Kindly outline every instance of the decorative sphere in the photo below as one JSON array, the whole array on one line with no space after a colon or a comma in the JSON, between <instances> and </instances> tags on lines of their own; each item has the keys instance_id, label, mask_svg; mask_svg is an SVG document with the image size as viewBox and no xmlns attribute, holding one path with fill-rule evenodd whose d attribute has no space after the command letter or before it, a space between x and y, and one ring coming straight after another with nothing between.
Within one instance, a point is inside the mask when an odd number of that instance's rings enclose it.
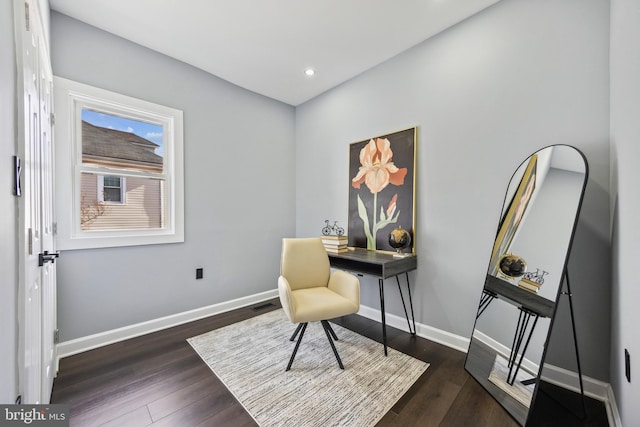
<instances>
[{"instance_id":1,"label":"decorative sphere","mask_svg":"<svg viewBox=\"0 0 640 427\"><path fill-rule=\"evenodd\" d=\"M400 226L390 232L388 239L390 246L397 250L398 253L402 253L402 250L410 245L412 240L410 233L406 230Z\"/></svg>"},{"instance_id":2,"label":"decorative sphere","mask_svg":"<svg viewBox=\"0 0 640 427\"><path fill-rule=\"evenodd\" d=\"M526 262L521 257L511 254L506 254L499 259L498 263L498 267L501 272L506 275L510 277L519 277L523 275L526 271Z\"/></svg>"}]
</instances>

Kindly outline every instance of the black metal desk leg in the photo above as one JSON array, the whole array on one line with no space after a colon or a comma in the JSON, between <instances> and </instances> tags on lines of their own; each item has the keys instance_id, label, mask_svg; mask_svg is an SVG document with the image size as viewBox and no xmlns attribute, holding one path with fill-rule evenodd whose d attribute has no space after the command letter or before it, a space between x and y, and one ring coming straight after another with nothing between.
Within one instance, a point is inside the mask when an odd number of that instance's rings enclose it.
<instances>
[{"instance_id":1,"label":"black metal desk leg","mask_svg":"<svg viewBox=\"0 0 640 427\"><path fill-rule=\"evenodd\" d=\"M507 383L513 385L532 336L539 317L538 315L520 307L520 314L513 342L508 364L509 368L509 372L507 378ZM534 321L527 335L527 330L531 317ZM525 345L521 352L519 352L524 340ZM517 361L519 353L520 355L519 360ZM525 342L525 336L527 337Z\"/></svg>"},{"instance_id":2,"label":"black metal desk leg","mask_svg":"<svg viewBox=\"0 0 640 427\"><path fill-rule=\"evenodd\" d=\"M386 317L385 313L384 294L384 279L379 278L379 282L380 302L381 309L382 331L383 339L384 353L387 357L387 349L386 326Z\"/></svg>"},{"instance_id":3,"label":"black metal desk leg","mask_svg":"<svg viewBox=\"0 0 640 427\"><path fill-rule=\"evenodd\" d=\"M406 280L408 291L410 307L412 315L413 329L409 319L407 310L400 283L398 276L396 274L396 279L405 315L408 325L409 332L413 335L417 334L416 333L415 321L413 308L410 289L410 285L408 275L408 273L404 273L406 274Z\"/></svg>"},{"instance_id":4,"label":"black metal desk leg","mask_svg":"<svg viewBox=\"0 0 640 427\"><path fill-rule=\"evenodd\" d=\"M490 304L496 297L495 295L489 293L485 290L484 290L482 295L477 314L476 319L478 319Z\"/></svg>"}]
</instances>

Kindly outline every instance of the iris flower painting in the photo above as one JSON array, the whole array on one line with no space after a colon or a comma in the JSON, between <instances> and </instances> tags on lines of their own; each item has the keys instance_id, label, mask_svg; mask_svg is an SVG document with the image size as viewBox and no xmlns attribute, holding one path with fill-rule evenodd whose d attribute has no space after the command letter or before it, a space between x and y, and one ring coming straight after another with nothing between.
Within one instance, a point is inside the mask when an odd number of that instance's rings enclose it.
<instances>
[{"instance_id":1,"label":"iris flower painting","mask_svg":"<svg viewBox=\"0 0 640 427\"><path fill-rule=\"evenodd\" d=\"M352 144L350 150L349 232L349 246L366 248L370 250L393 250L388 243L388 233L399 225L413 234L414 226L414 175L415 153L415 127L406 130Z\"/></svg>"}]
</instances>

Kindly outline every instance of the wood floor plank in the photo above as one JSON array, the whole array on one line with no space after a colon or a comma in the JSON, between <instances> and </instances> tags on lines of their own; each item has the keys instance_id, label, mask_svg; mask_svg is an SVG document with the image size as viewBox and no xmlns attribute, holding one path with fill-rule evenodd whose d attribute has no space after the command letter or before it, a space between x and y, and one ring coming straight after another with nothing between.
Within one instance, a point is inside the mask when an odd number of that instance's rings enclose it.
<instances>
[{"instance_id":1,"label":"wood floor plank","mask_svg":"<svg viewBox=\"0 0 640 427\"><path fill-rule=\"evenodd\" d=\"M152 422L148 409L146 405L145 405L119 417L113 419L105 423L100 425L100 427L120 427L124 426L129 427L145 427L151 424Z\"/></svg>"},{"instance_id":2,"label":"wood floor plank","mask_svg":"<svg viewBox=\"0 0 640 427\"><path fill-rule=\"evenodd\" d=\"M239 403L238 404L230 406L218 413L200 423L195 427L254 427L258 425Z\"/></svg>"},{"instance_id":3,"label":"wood floor plank","mask_svg":"<svg viewBox=\"0 0 640 427\"><path fill-rule=\"evenodd\" d=\"M169 415L174 412L183 409L193 403L194 396L203 396L207 394L212 390L219 389L223 387L219 379L213 375L203 376L202 379L177 390L147 404L150 415L153 421L158 421L164 417Z\"/></svg>"},{"instance_id":4,"label":"wood floor plank","mask_svg":"<svg viewBox=\"0 0 640 427\"><path fill-rule=\"evenodd\" d=\"M152 424L152 426L157 427L194 426L200 424L209 419L213 419L216 415L235 404L235 398L223 388L212 389L208 394L194 396L194 401L189 405L171 413Z\"/></svg>"}]
</instances>

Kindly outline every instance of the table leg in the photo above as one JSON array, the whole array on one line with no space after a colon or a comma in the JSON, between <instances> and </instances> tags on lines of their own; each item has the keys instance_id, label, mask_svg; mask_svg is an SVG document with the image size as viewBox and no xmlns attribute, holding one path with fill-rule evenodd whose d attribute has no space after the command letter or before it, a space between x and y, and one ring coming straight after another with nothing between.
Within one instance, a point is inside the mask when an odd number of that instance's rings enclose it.
<instances>
[{"instance_id":1,"label":"table leg","mask_svg":"<svg viewBox=\"0 0 640 427\"><path fill-rule=\"evenodd\" d=\"M476 318L477 319L479 318L489 305L496 297L494 294L490 293L485 290L483 290L483 292L479 306Z\"/></svg>"},{"instance_id":2,"label":"table leg","mask_svg":"<svg viewBox=\"0 0 640 427\"><path fill-rule=\"evenodd\" d=\"M509 372L507 378L507 383L513 385L529 344L539 316L536 314L520 307L520 315L512 347L508 365L509 367ZM527 334L526 332L531 318L534 319L525 342L521 353L520 349L524 339ZM516 364L519 351L520 353L519 359Z\"/></svg>"},{"instance_id":3,"label":"table leg","mask_svg":"<svg viewBox=\"0 0 640 427\"><path fill-rule=\"evenodd\" d=\"M380 305L381 310L382 330L384 353L387 357L387 347L386 324L386 319L384 299L384 279L380 278L379 279Z\"/></svg>"},{"instance_id":4,"label":"table leg","mask_svg":"<svg viewBox=\"0 0 640 427\"><path fill-rule=\"evenodd\" d=\"M408 273L405 273L409 299L410 307L412 315L413 329L409 319L407 310L400 283L398 276L396 274L396 279L402 303L408 325L409 332L413 335L416 335L415 319L414 314L410 289L410 284L409 280Z\"/></svg>"}]
</instances>

